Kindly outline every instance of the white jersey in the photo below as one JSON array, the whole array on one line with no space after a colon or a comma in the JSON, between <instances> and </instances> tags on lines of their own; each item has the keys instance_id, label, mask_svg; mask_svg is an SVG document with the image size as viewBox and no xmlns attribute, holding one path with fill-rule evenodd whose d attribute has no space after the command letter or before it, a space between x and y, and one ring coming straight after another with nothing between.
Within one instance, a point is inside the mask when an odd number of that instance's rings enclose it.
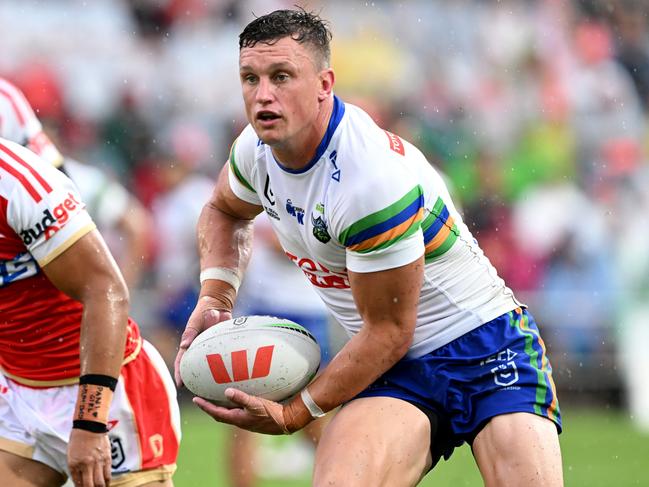
<instances>
[{"instance_id":1,"label":"white jersey","mask_svg":"<svg viewBox=\"0 0 649 487\"><path fill-rule=\"evenodd\" d=\"M59 167L63 162L62 155L44 132L41 123L36 116L32 108L21 91L7 80L0 78L0 137L7 139L29 148L55 167Z\"/></svg>"},{"instance_id":2,"label":"white jersey","mask_svg":"<svg viewBox=\"0 0 649 487\"><path fill-rule=\"evenodd\" d=\"M244 201L264 207L287 255L305 274L334 316L351 335L357 333L363 324L354 302L348 279L347 270L359 273L381 271L409 264L425 254L426 263L414 338L408 356L417 357L436 349L489 321L521 305L482 252L452 203L442 179L417 148L397 136L378 127L365 112L334 97L334 107L327 131L312 161L299 171L285 168L276 161L270 148L259 140L251 126L247 126L232 146L229 163L229 182L234 193Z\"/></svg>"}]
</instances>

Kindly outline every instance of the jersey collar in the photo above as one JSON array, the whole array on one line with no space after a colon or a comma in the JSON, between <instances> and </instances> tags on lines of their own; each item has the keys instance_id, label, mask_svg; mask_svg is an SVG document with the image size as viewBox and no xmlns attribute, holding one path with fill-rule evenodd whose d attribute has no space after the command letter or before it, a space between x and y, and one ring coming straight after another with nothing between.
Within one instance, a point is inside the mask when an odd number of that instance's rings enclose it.
<instances>
[{"instance_id":1,"label":"jersey collar","mask_svg":"<svg viewBox=\"0 0 649 487\"><path fill-rule=\"evenodd\" d=\"M276 161L277 165L284 171L293 174L299 174L304 173L311 169L318 161L322 156L326 150L345 112L345 106L344 102L334 95L334 103L331 116L328 125L326 132L317 148L314 156L307 165L299 169L292 169L285 167Z\"/></svg>"}]
</instances>

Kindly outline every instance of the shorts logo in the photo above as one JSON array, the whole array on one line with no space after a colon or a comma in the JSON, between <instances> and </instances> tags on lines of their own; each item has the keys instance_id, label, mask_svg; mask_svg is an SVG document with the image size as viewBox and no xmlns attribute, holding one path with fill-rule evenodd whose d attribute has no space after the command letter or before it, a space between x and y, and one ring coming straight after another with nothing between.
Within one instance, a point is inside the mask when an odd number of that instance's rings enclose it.
<instances>
[{"instance_id":1,"label":"shorts logo","mask_svg":"<svg viewBox=\"0 0 649 487\"><path fill-rule=\"evenodd\" d=\"M491 369L491 371L494 375L494 380L496 384L504 387L506 386L510 386L518 381L518 374L515 362L512 361L505 364L501 364L498 366Z\"/></svg>"},{"instance_id":2,"label":"shorts logo","mask_svg":"<svg viewBox=\"0 0 649 487\"><path fill-rule=\"evenodd\" d=\"M154 434L149 437L149 443L154 454L154 458L158 458L162 456L164 451L163 438L161 434Z\"/></svg>"},{"instance_id":3,"label":"shorts logo","mask_svg":"<svg viewBox=\"0 0 649 487\"><path fill-rule=\"evenodd\" d=\"M122 443L120 438L115 436L109 436L111 447L111 464L112 470L116 470L125 463L125 455Z\"/></svg>"},{"instance_id":4,"label":"shorts logo","mask_svg":"<svg viewBox=\"0 0 649 487\"><path fill-rule=\"evenodd\" d=\"M493 363L496 365L489 370L494 375L494 382L500 386L507 387L512 385L517 382L519 378L516 364L513 360L517 353L509 349L502 351L497 354L490 357L480 364L483 365Z\"/></svg>"}]
</instances>

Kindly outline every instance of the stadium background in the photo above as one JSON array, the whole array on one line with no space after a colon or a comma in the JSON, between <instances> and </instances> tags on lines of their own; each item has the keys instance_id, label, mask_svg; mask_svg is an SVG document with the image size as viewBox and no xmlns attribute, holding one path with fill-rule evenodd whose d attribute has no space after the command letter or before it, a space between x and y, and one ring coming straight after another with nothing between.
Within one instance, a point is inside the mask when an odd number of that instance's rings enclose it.
<instances>
[{"instance_id":1,"label":"stadium background","mask_svg":"<svg viewBox=\"0 0 649 487\"><path fill-rule=\"evenodd\" d=\"M562 439L567 485L649 485L649 467L643 462L649 450L649 405L635 402L636 393L647 380L639 363L649 326L649 185L647 111L649 104L649 6L641 0L578 1L542 0L313 1L298 2L331 21L338 95L367 109L379 124L418 145L445 175L473 233L502 276L531 309L543 331L552 358L566 425ZM262 0L3 0L0 4L0 74L20 86L64 154L104 169L136 195L153 214L143 272L132 290L133 312L146 334L170 357L177 340L173 326L186 312L198 271L192 250L193 214L205 198L196 196L223 164L231 142L244 123L237 72L237 35L254 14L292 7L296 1ZM225 485L223 463L227 453L223 428L184 406L184 439L176 485ZM424 485L481 485L466 448L427 480ZM262 485L309 485L303 474L300 481L267 481ZM111 241L116 255L120 252L120 238Z\"/></svg>"}]
</instances>

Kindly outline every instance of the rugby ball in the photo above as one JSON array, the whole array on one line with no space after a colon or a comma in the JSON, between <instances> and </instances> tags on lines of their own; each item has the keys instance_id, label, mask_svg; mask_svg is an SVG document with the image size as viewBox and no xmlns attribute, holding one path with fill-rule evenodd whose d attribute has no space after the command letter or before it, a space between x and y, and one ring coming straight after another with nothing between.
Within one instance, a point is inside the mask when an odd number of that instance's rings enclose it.
<instances>
[{"instance_id":1,"label":"rugby ball","mask_svg":"<svg viewBox=\"0 0 649 487\"><path fill-rule=\"evenodd\" d=\"M305 328L290 320L276 317L255 315L239 317L216 324L199 334L184 354L180 363L180 375L185 386L192 392L219 405L230 407L236 406L225 397L224 390L230 387L274 401L281 401L289 398L306 386L314 377L320 364L321 352L317 341Z\"/></svg>"}]
</instances>

